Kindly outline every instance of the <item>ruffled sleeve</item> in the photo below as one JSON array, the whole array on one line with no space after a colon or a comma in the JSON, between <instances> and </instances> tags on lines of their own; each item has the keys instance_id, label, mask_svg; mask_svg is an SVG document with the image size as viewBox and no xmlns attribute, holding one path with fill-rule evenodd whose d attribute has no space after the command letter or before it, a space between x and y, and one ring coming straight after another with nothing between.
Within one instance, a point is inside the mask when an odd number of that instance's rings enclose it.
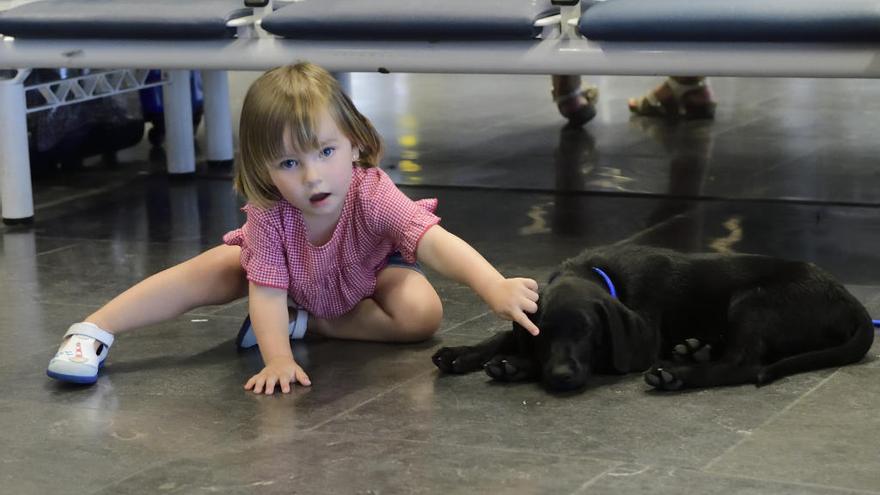
<instances>
[{"instance_id":1,"label":"ruffled sleeve","mask_svg":"<svg viewBox=\"0 0 880 495\"><path fill-rule=\"evenodd\" d=\"M360 185L361 200L364 204L369 228L377 235L391 239L405 261L413 264L416 260L416 251L419 242L426 231L441 220L434 213L438 204L437 199L433 198L414 201L401 192L385 172L377 168L366 169Z\"/></svg>"},{"instance_id":2,"label":"ruffled sleeve","mask_svg":"<svg viewBox=\"0 0 880 495\"><path fill-rule=\"evenodd\" d=\"M240 262L246 273L247 279L255 284L288 290L289 284L289 278L283 241L283 234L278 208L263 209L247 204L243 209L247 215L246 223L239 229L228 233L223 238L225 244L241 246Z\"/></svg>"}]
</instances>

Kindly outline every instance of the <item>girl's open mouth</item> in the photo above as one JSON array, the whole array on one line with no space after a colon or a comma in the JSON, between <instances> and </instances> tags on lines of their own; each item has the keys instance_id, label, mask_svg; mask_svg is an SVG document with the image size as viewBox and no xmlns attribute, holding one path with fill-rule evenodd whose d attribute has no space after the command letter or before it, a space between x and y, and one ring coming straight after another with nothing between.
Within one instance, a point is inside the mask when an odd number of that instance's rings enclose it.
<instances>
[{"instance_id":1,"label":"girl's open mouth","mask_svg":"<svg viewBox=\"0 0 880 495\"><path fill-rule=\"evenodd\" d=\"M311 196L310 196L309 200L312 204L316 204L321 202L331 195L329 194L331 193L318 193Z\"/></svg>"}]
</instances>

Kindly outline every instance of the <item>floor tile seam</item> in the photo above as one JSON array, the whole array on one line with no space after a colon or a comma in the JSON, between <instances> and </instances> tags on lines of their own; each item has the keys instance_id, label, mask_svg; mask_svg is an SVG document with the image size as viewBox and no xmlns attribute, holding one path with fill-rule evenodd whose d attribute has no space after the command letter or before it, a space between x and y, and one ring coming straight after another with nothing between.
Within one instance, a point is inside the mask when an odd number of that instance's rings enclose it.
<instances>
[{"instance_id":1,"label":"floor tile seam","mask_svg":"<svg viewBox=\"0 0 880 495\"><path fill-rule=\"evenodd\" d=\"M133 244L160 245L169 245L173 247L178 244L190 246L199 243L206 250L220 244L210 239L206 239L202 235L197 238L187 239L152 240L134 237L122 239L122 242ZM112 244L119 243L120 239L82 237L62 236L57 236L45 234L37 234L35 238L43 240L64 241L80 243L89 243ZM207 240L211 242L202 242Z\"/></svg>"},{"instance_id":2,"label":"floor tile seam","mask_svg":"<svg viewBox=\"0 0 880 495\"><path fill-rule=\"evenodd\" d=\"M187 459L188 457L184 455L177 455L170 459L166 458L148 464L140 469L125 474L110 482L89 493L92 495L99 495L103 493L114 493L111 488L125 482L130 479L134 478L143 473L147 472L152 469L160 467L163 465L170 464L181 459Z\"/></svg>"},{"instance_id":3,"label":"floor tile seam","mask_svg":"<svg viewBox=\"0 0 880 495\"><path fill-rule=\"evenodd\" d=\"M557 453L543 452L521 448L504 447L468 444L464 444L456 442L420 440L408 438L400 438L387 435L375 436L368 433L353 433L347 432L343 435L349 438L373 441L391 441L423 445L436 445L461 449L468 449L516 454L523 454L533 457L542 457L558 459L573 459L598 462L612 465L609 469L627 464L643 464L626 460L567 453ZM325 434L342 435L331 431L308 431L312 434Z\"/></svg>"},{"instance_id":4,"label":"floor tile seam","mask_svg":"<svg viewBox=\"0 0 880 495\"><path fill-rule=\"evenodd\" d=\"M322 421L317 423L311 427L305 428L301 431L310 432L314 431L319 428L356 410L410 383L430 374L434 373L434 369L430 369L404 380L377 394Z\"/></svg>"},{"instance_id":5,"label":"floor tile seam","mask_svg":"<svg viewBox=\"0 0 880 495\"><path fill-rule=\"evenodd\" d=\"M740 474L710 471L700 469L695 471L697 471L714 476L725 478L774 483L796 487L811 488L825 490L832 490L836 493L847 494L874 495L880 495L880 491L867 490L863 489L839 486L827 485L822 484L780 479L771 477L759 477Z\"/></svg>"},{"instance_id":6,"label":"floor tile seam","mask_svg":"<svg viewBox=\"0 0 880 495\"><path fill-rule=\"evenodd\" d=\"M780 410L773 414L762 423L753 428L752 435L745 436L726 449L716 457L699 469L706 472L711 472L714 465L719 461L741 445L753 439L757 432L771 424L784 414L800 403L807 397L820 388L838 374L839 368L823 379L806 392L801 395Z\"/></svg>"},{"instance_id":7,"label":"floor tile seam","mask_svg":"<svg viewBox=\"0 0 880 495\"><path fill-rule=\"evenodd\" d=\"M437 331L437 335L445 334L465 325L484 317L492 312L490 311L484 311L484 312L467 319L461 322L455 324L438 332Z\"/></svg>"},{"instance_id":8,"label":"floor tile seam","mask_svg":"<svg viewBox=\"0 0 880 495\"><path fill-rule=\"evenodd\" d=\"M758 177L766 174L770 172L793 163L797 163L803 161L803 158L813 155L825 148L829 146L829 144L824 144L811 151L791 154L787 153L783 154L780 158L769 165L740 178L745 180L749 183L753 183L749 179Z\"/></svg>"},{"instance_id":9,"label":"floor tile seam","mask_svg":"<svg viewBox=\"0 0 880 495\"><path fill-rule=\"evenodd\" d=\"M600 473L588 480L572 492L570 495L583 495L589 493L587 489L594 484L600 479L604 477L609 473L621 465L626 463L620 462L606 469Z\"/></svg>"},{"instance_id":10,"label":"floor tile seam","mask_svg":"<svg viewBox=\"0 0 880 495\"><path fill-rule=\"evenodd\" d=\"M76 307L94 308L92 311L99 308L102 304L95 304L74 302L58 301L50 301L43 299L37 299L36 302L43 305L48 306Z\"/></svg>"},{"instance_id":11,"label":"floor tile seam","mask_svg":"<svg viewBox=\"0 0 880 495\"><path fill-rule=\"evenodd\" d=\"M795 487L812 488L816 488L824 490L831 490L840 494L853 493L867 495L878 495L880 492L876 491L845 487L802 482L764 477L757 477L738 474L707 471L691 467L671 465L633 463L644 467L644 470L660 468L671 468L676 471L693 472L706 474L715 477L740 480L744 480L778 484ZM593 484L600 478L608 474L621 465L628 464L627 462L618 462L616 465L611 467L595 477L582 487L585 488ZM582 493L588 493L580 489L571 495L579 495Z\"/></svg>"},{"instance_id":12,"label":"floor tile seam","mask_svg":"<svg viewBox=\"0 0 880 495\"><path fill-rule=\"evenodd\" d=\"M176 320L184 320L188 316L198 317L205 316L209 316L221 319L234 321L242 317L238 316L217 314L227 308L223 305L218 309L210 312L198 311L198 309L189 311L179 316L166 321L165 323L172 322ZM37 300L38 303L48 306L56 306L80 308L92 308L94 310L102 306L100 304L81 303L73 302L55 301ZM149 326L156 326L162 323L157 323Z\"/></svg>"},{"instance_id":13,"label":"floor tile seam","mask_svg":"<svg viewBox=\"0 0 880 495\"><path fill-rule=\"evenodd\" d=\"M77 241L70 244L64 246L48 250L46 251L38 252L33 256L38 257L56 253L62 251L74 248L80 245L82 241Z\"/></svg>"},{"instance_id":14,"label":"floor tile seam","mask_svg":"<svg viewBox=\"0 0 880 495\"><path fill-rule=\"evenodd\" d=\"M880 203L873 201L837 200L819 199L802 197L774 196L763 197L757 196L694 194L677 194L636 190L581 189L573 191L567 191L563 193L570 196L624 199L677 200L699 203L716 203L721 202L743 204L777 204L802 206L819 205L852 208L875 208L880 207ZM457 184L453 185L432 185L424 187L462 191L501 191L507 193L523 193L549 195L562 193L555 189L540 189L520 187L503 187L468 184L469 185Z\"/></svg>"},{"instance_id":15,"label":"floor tile seam","mask_svg":"<svg viewBox=\"0 0 880 495\"><path fill-rule=\"evenodd\" d=\"M720 136L739 130L755 123L768 116L764 114L756 114L752 118L743 120L738 119L736 124L732 125L720 130L716 133L712 133L712 138L713 140ZM772 100L774 98L769 98L768 101Z\"/></svg>"},{"instance_id":16,"label":"floor tile seam","mask_svg":"<svg viewBox=\"0 0 880 495\"><path fill-rule=\"evenodd\" d=\"M692 207L685 212L677 214L636 232L621 240L615 242L611 245L618 246L633 242L640 237L665 227L673 222L688 218L692 212L696 209L696 207Z\"/></svg>"},{"instance_id":17,"label":"floor tile seam","mask_svg":"<svg viewBox=\"0 0 880 495\"><path fill-rule=\"evenodd\" d=\"M760 115L746 121L730 127L719 132L713 135L713 139L735 130L740 129L759 121L763 118L766 118L766 115ZM779 167L790 161L787 159L783 159L768 167L762 169L758 172L751 174L750 177L753 177L760 173L762 174ZM805 153L797 156L800 158L803 156L813 154L811 153ZM782 156L788 156L788 153ZM828 145L822 145L823 147Z\"/></svg>"},{"instance_id":18,"label":"floor tile seam","mask_svg":"<svg viewBox=\"0 0 880 495\"><path fill-rule=\"evenodd\" d=\"M446 331L442 332L444 336L476 337L482 340L486 338L494 336L498 334L511 331L510 323L502 323L497 326L483 327L481 332L476 332L472 330L468 330L460 327L454 330ZM483 331L487 333L480 333Z\"/></svg>"},{"instance_id":19,"label":"floor tile seam","mask_svg":"<svg viewBox=\"0 0 880 495\"><path fill-rule=\"evenodd\" d=\"M135 181L137 177L125 179L118 179L107 186L89 190L84 192L57 199L34 204L34 211L37 212L62 205L71 202L100 195L109 192L117 191L119 186Z\"/></svg>"},{"instance_id":20,"label":"floor tile seam","mask_svg":"<svg viewBox=\"0 0 880 495\"><path fill-rule=\"evenodd\" d=\"M54 405L64 409L71 409L83 411L106 411L106 405L96 404L92 406L81 403L77 404L59 404L59 402L50 398L24 398L20 399L10 399L9 402L14 403L22 403L33 406L41 406ZM116 411L118 412L151 415L150 416L171 420L178 416L178 412L165 410L158 406L147 408L119 407ZM223 433L230 433L239 427L234 427ZM46 377L46 381L55 382L49 378ZM99 386L96 384L90 386L94 387ZM210 441L202 442L203 443L210 443ZM60 387L67 386L59 384Z\"/></svg>"}]
</instances>

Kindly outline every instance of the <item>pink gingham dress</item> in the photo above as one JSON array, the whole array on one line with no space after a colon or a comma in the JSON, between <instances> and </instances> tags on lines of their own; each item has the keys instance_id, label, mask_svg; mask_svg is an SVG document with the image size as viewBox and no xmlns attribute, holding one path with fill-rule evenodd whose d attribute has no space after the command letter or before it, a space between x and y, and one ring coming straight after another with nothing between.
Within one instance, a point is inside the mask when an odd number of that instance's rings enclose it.
<instances>
[{"instance_id":1,"label":"pink gingham dress","mask_svg":"<svg viewBox=\"0 0 880 495\"><path fill-rule=\"evenodd\" d=\"M433 213L437 206L437 199L413 201L402 193L383 170L376 168L353 167L351 184L344 201L341 216L329 241L318 247L307 241L307 231L301 212L286 201L280 200L268 210L247 204L243 209L248 217L243 227L223 235L224 244L241 246L241 263L250 281L259 285L286 289L293 300L312 315L323 318L335 318L348 312L361 300L374 294L378 272L386 266L388 256L398 250L406 262L414 263L417 244L426 231L441 220Z\"/></svg>"}]
</instances>

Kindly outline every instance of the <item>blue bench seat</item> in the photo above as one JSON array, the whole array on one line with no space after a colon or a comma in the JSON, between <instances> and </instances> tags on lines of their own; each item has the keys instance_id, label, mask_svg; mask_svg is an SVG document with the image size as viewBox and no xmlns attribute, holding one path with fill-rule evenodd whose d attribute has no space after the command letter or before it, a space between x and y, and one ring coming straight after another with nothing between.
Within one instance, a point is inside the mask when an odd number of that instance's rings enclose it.
<instances>
[{"instance_id":1,"label":"blue bench seat","mask_svg":"<svg viewBox=\"0 0 880 495\"><path fill-rule=\"evenodd\" d=\"M854 43L875 42L880 40L880 0L743 0L727 1L705 0L608 0L593 5L584 12L579 21L579 30L587 39L603 41L661 42L665 41L686 42L815 42Z\"/></svg>"},{"instance_id":2,"label":"blue bench seat","mask_svg":"<svg viewBox=\"0 0 880 495\"><path fill-rule=\"evenodd\" d=\"M227 22L236 18L251 15L252 9L245 6L241 0L41 0L22 5L0 12L0 33L19 38L60 39L143 39L157 40L178 39L207 39L230 38L235 35L235 29L227 27Z\"/></svg>"},{"instance_id":3,"label":"blue bench seat","mask_svg":"<svg viewBox=\"0 0 880 495\"><path fill-rule=\"evenodd\" d=\"M473 41L533 39L543 30L534 24L540 18L559 13L559 8L544 0L471 0L467 1L443 0L422 0L415 2L403 2L399 0L324 0L291 3L264 17L261 25L268 32L289 39L328 40L458 40Z\"/></svg>"}]
</instances>

